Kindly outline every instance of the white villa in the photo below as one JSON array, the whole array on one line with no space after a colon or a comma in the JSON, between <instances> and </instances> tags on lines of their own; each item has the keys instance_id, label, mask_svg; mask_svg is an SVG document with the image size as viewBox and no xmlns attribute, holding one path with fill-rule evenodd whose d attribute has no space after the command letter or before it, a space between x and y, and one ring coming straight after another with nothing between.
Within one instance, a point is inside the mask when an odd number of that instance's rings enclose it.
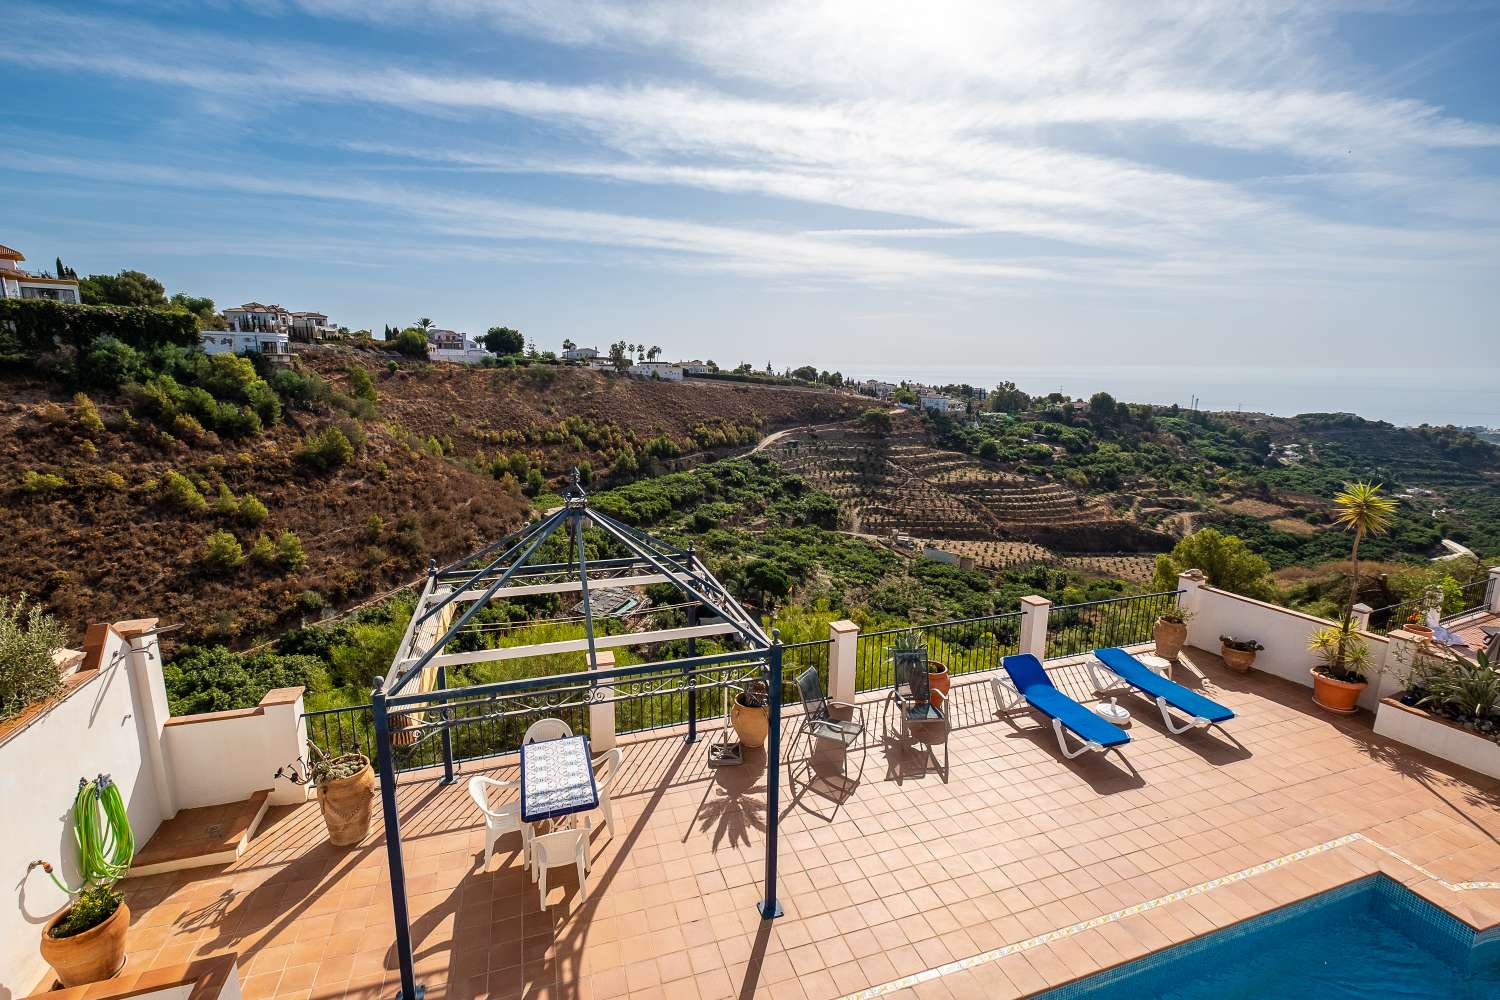
<instances>
[{"instance_id":1,"label":"white villa","mask_svg":"<svg viewBox=\"0 0 1500 1000\"><path fill-rule=\"evenodd\" d=\"M673 381L681 381L683 377L683 369L679 364L657 361L644 361L631 365L628 370L629 374L645 378L654 378Z\"/></svg>"},{"instance_id":2,"label":"white villa","mask_svg":"<svg viewBox=\"0 0 1500 1000\"><path fill-rule=\"evenodd\" d=\"M867 379L860 384L861 391L882 400L889 400L894 394L898 387L896 384L873 379Z\"/></svg>"},{"instance_id":3,"label":"white villa","mask_svg":"<svg viewBox=\"0 0 1500 1000\"><path fill-rule=\"evenodd\" d=\"M0 244L0 299L45 299L78 305L81 301L78 280L42 274L33 274L18 266L26 258L18 251Z\"/></svg>"},{"instance_id":4,"label":"white villa","mask_svg":"<svg viewBox=\"0 0 1500 1000\"><path fill-rule=\"evenodd\" d=\"M480 364L485 358L493 356L484 347L461 332L449 329L432 328L427 331L430 360L473 365Z\"/></svg>"},{"instance_id":5,"label":"white villa","mask_svg":"<svg viewBox=\"0 0 1500 1000\"><path fill-rule=\"evenodd\" d=\"M327 315L317 311L290 312L290 336L295 340L311 343L332 339L338 337L338 327L331 323Z\"/></svg>"},{"instance_id":6,"label":"white villa","mask_svg":"<svg viewBox=\"0 0 1500 1000\"><path fill-rule=\"evenodd\" d=\"M711 373L712 370L706 362L696 360L680 362L678 364L684 373L688 375L705 375Z\"/></svg>"},{"instance_id":7,"label":"white villa","mask_svg":"<svg viewBox=\"0 0 1500 1000\"><path fill-rule=\"evenodd\" d=\"M600 352L596 348L590 347L575 347L566 349L561 354L562 359L566 361L590 361L600 356Z\"/></svg>"},{"instance_id":8,"label":"white villa","mask_svg":"<svg viewBox=\"0 0 1500 1000\"><path fill-rule=\"evenodd\" d=\"M918 395L919 402L923 409L943 413L950 413L963 412L965 408L965 402L945 394L924 392Z\"/></svg>"}]
</instances>

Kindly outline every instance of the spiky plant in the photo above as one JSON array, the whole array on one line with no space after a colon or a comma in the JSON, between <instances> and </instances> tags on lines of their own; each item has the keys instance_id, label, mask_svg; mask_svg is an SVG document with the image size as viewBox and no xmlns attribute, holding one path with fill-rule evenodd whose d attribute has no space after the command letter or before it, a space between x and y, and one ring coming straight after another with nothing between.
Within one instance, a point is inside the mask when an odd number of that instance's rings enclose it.
<instances>
[{"instance_id":1,"label":"spiky plant","mask_svg":"<svg viewBox=\"0 0 1500 1000\"><path fill-rule=\"evenodd\" d=\"M1351 556L1351 582L1336 654L1329 665L1337 675L1344 672L1349 637L1353 634L1351 627L1354 606L1357 602L1360 578L1359 569L1359 550L1364 537L1384 535L1393 523L1397 507L1396 502L1380 493L1384 484L1358 483L1346 483L1343 490L1334 497L1334 522L1354 534Z\"/></svg>"}]
</instances>

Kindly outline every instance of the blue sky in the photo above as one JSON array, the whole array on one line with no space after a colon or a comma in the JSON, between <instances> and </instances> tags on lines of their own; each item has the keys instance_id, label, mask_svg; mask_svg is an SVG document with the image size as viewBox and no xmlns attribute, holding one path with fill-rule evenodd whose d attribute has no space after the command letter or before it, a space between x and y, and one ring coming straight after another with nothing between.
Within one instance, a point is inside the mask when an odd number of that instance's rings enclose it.
<instances>
[{"instance_id":1,"label":"blue sky","mask_svg":"<svg viewBox=\"0 0 1500 1000\"><path fill-rule=\"evenodd\" d=\"M1493 355L1500 309L1500 7L1493 3L1164 2L1134 3L580 3L531 0L174 0L50 4L9 3L0 61L0 239L46 267L57 254L82 274L135 267L224 305L255 299L322 311L355 328L426 317L474 333L496 323L519 327L542 345L644 340L676 355L841 368L899 364L1239 364L1472 364Z\"/></svg>"}]
</instances>

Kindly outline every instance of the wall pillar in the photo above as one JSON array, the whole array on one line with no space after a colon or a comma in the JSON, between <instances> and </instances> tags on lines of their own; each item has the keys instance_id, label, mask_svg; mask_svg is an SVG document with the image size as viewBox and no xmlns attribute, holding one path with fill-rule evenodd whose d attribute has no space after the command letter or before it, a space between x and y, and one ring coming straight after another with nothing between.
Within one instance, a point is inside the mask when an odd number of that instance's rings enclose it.
<instances>
[{"instance_id":1,"label":"wall pillar","mask_svg":"<svg viewBox=\"0 0 1500 1000\"><path fill-rule=\"evenodd\" d=\"M1488 575L1487 596L1486 605L1491 614L1500 614L1500 566L1490 568Z\"/></svg>"},{"instance_id":2,"label":"wall pillar","mask_svg":"<svg viewBox=\"0 0 1500 1000\"><path fill-rule=\"evenodd\" d=\"M123 641L132 685L136 691L141 715L140 723L147 747L153 783L156 787L158 805L164 820L173 817L178 809L176 793L166 761L167 754L165 728L170 712L165 686L160 646L154 631L158 623L157 617L90 626L88 642L93 640L96 630L100 630L104 640L104 655L113 656L114 644L108 640L115 635ZM105 660L100 667L109 665Z\"/></svg>"},{"instance_id":3,"label":"wall pillar","mask_svg":"<svg viewBox=\"0 0 1500 1000\"><path fill-rule=\"evenodd\" d=\"M1051 602L1046 598L1034 595L1021 597L1022 617L1019 644L1019 652L1033 654L1039 659L1045 659L1047 631Z\"/></svg>"},{"instance_id":4,"label":"wall pillar","mask_svg":"<svg viewBox=\"0 0 1500 1000\"><path fill-rule=\"evenodd\" d=\"M590 746L591 752L596 753L611 749L616 746L616 732L615 701L610 700L602 702L591 702L588 706ZM602 650L597 653L597 669L602 670L613 669L615 665L615 653L610 650ZM600 686L594 689L598 697L612 699L616 690L611 686Z\"/></svg>"},{"instance_id":5,"label":"wall pillar","mask_svg":"<svg viewBox=\"0 0 1500 1000\"><path fill-rule=\"evenodd\" d=\"M1203 602L1203 589L1206 585L1206 575L1200 569L1190 569L1178 574L1177 583L1179 592L1178 605L1188 613L1188 635L1185 645L1201 648L1215 648L1216 636L1211 636L1208 644L1198 641L1199 635L1196 629L1194 619L1201 614Z\"/></svg>"},{"instance_id":6,"label":"wall pillar","mask_svg":"<svg viewBox=\"0 0 1500 1000\"><path fill-rule=\"evenodd\" d=\"M1364 603L1357 603L1352 608L1352 620L1355 627L1359 630L1364 632L1368 632L1370 628L1370 617L1373 611L1371 607Z\"/></svg>"},{"instance_id":7,"label":"wall pillar","mask_svg":"<svg viewBox=\"0 0 1500 1000\"><path fill-rule=\"evenodd\" d=\"M265 741L268 760L290 763L306 755L307 737L304 715L303 687L270 689L258 704L263 711ZM273 804L295 804L305 801L312 790L310 786L284 782L275 782L269 801Z\"/></svg>"},{"instance_id":8,"label":"wall pillar","mask_svg":"<svg viewBox=\"0 0 1500 1000\"><path fill-rule=\"evenodd\" d=\"M829 623L830 646L829 651L829 698L834 701L854 703L856 691L856 653L860 628L850 620L838 620Z\"/></svg>"}]
</instances>

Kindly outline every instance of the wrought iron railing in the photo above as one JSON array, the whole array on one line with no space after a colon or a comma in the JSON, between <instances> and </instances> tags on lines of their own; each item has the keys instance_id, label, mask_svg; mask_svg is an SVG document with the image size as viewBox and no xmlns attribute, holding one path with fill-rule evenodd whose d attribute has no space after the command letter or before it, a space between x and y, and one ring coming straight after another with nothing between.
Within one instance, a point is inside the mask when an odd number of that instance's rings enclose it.
<instances>
[{"instance_id":1,"label":"wrought iron railing","mask_svg":"<svg viewBox=\"0 0 1500 1000\"><path fill-rule=\"evenodd\" d=\"M905 633L914 633L925 640L929 660L943 663L953 676L998 668L1002 657L1018 652L1022 613L1013 612L999 615L946 621L859 634L856 648L856 691L873 690L894 685L894 670L890 650L897 637Z\"/></svg>"},{"instance_id":2,"label":"wrought iron railing","mask_svg":"<svg viewBox=\"0 0 1500 1000\"><path fill-rule=\"evenodd\" d=\"M1488 607L1490 598L1490 582L1486 579L1461 586L1457 598L1445 596L1440 622L1448 622L1465 615ZM1426 598L1420 597L1372 610L1370 617L1370 631L1383 634L1404 627L1411 615L1424 613Z\"/></svg>"},{"instance_id":3,"label":"wrought iron railing","mask_svg":"<svg viewBox=\"0 0 1500 1000\"><path fill-rule=\"evenodd\" d=\"M1044 658L1065 657L1087 652L1097 648L1127 645L1151 641L1155 621L1163 611L1176 605L1180 591L1170 591L1066 605L1055 605L1050 608Z\"/></svg>"}]
</instances>

